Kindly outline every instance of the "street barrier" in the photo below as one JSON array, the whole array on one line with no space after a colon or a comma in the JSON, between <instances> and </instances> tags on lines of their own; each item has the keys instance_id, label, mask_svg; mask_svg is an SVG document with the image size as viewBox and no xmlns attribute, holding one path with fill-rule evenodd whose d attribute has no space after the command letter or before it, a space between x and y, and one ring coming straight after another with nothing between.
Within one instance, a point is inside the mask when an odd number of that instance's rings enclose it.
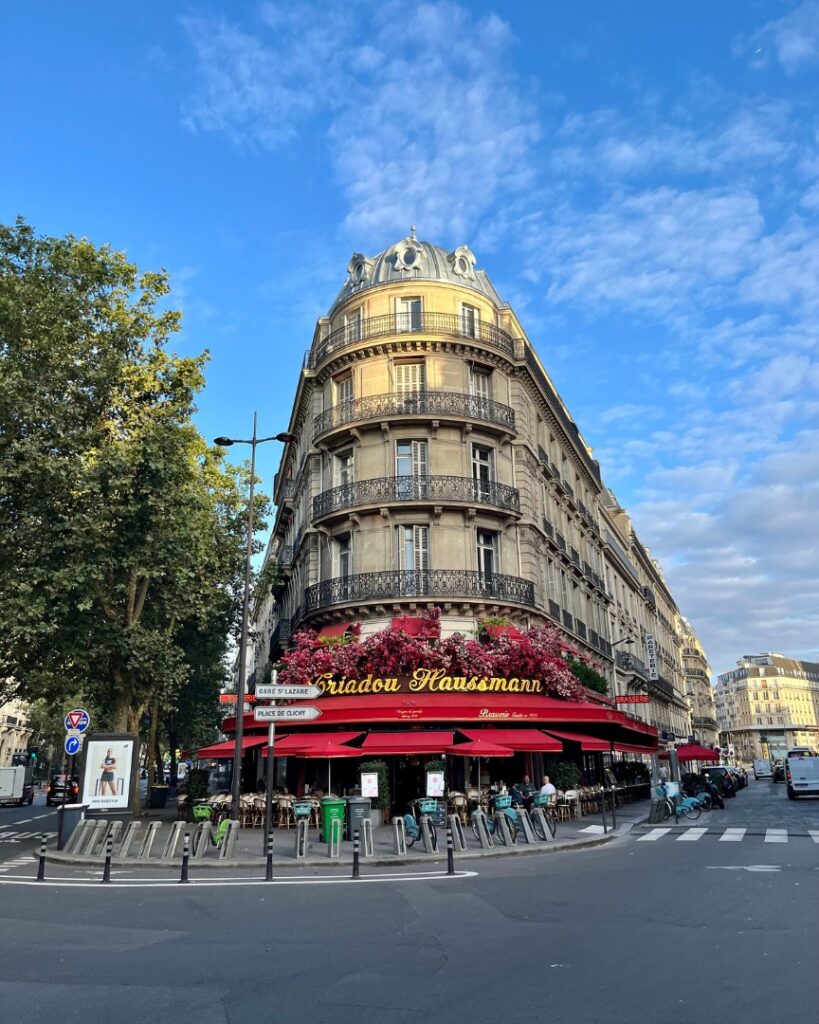
<instances>
[{"instance_id":1,"label":"street barrier","mask_svg":"<svg viewBox=\"0 0 819 1024\"><path fill-rule=\"evenodd\" d=\"M267 832L266 843L266 864L265 881L273 881L273 835L272 830Z\"/></svg>"},{"instance_id":2,"label":"street barrier","mask_svg":"<svg viewBox=\"0 0 819 1024\"><path fill-rule=\"evenodd\" d=\"M123 830L123 822L118 820L111 823L107 835L111 837L114 847L118 847L121 842L121 838Z\"/></svg>"},{"instance_id":3,"label":"street barrier","mask_svg":"<svg viewBox=\"0 0 819 1024\"><path fill-rule=\"evenodd\" d=\"M340 848L342 829L342 822L338 819L332 819L329 823L329 833L327 845L327 855L331 858L340 856Z\"/></svg>"},{"instance_id":4,"label":"street barrier","mask_svg":"<svg viewBox=\"0 0 819 1024\"><path fill-rule=\"evenodd\" d=\"M124 858L129 855L131 848L140 832L142 827L140 822L135 821L128 824L128 825L118 852L119 857Z\"/></svg>"},{"instance_id":5,"label":"street barrier","mask_svg":"<svg viewBox=\"0 0 819 1024\"><path fill-rule=\"evenodd\" d=\"M87 842L91 834L93 834L96 824L94 821L84 820L79 822L71 834L64 847L64 852L79 854Z\"/></svg>"},{"instance_id":6,"label":"street barrier","mask_svg":"<svg viewBox=\"0 0 819 1024\"><path fill-rule=\"evenodd\" d=\"M47 837L44 833L41 838L41 844L39 854L39 858L37 876L36 881L45 881L45 866L47 842Z\"/></svg>"},{"instance_id":7,"label":"street barrier","mask_svg":"<svg viewBox=\"0 0 819 1024\"><path fill-rule=\"evenodd\" d=\"M446 830L447 854L447 875L455 875L454 860L453 826L449 824Z\"/></svg>"},{"instance_id":8,"label":"street barrier","mask_svg":"<svg viewBox=\"0 0 819 1024\"><path fill-rule=\"evenodd\" d=\"M429 815L421 815L419 823L421 833L421 837L424 848L427 853L437 853L438 849L437 834L431 819Z\"/></svg>"},{"instance_id":9,"label":"street barrier","mask_svg":"<svg viewBox=\"0 0 819 1024\"><path fill-rule=\"evenodd\" d=\"M527 844L531 845L537 843L537 837L528 811L524 808L517 808L518 818L520 825L520 831Z\"/></svg>"},{"instance_id":10,"label":"street barrier","mask_svg":"<svg viewBox=\"0 0 819 1024\"><path fill-rule=\"evenodd\" d=\"M296 820L295 837L295 856L297 860L306 860L307 856L309 841L309 826L307 818L300 818Z\"/></svg>"},{"instance_id":11,"label":"street barrier","mask_svg":"<svg viewBox=\"0 0 819 1024\"><path fill-rule=\"evenodd\" d=\"M492 837L489 832L485 813L481 810L477 810L472 813L472 819L475 829L477 830L479 842L482 849L490 849L494 845Z\"/></svg>"},{"instance_id":12,"label":"street barrier","mask_svg":"<svg viewBox=\"0 0 819 1024\"><path fill-rule=\"evenodd\" d=\"M172 824L160 858L164 860L174 859L179 840L184 830L189 827L187 822L183 821L177 821Z\"/></svg>"},{"instance_id":13,"label":"street barrier","mask_svg":"<svg viewBox=\"0 0 819 1024\"><path fill-rule=\"evenodd\" d=\"M540 827L538 834L539 838L542 837L541 841L548 843L554 840L548 825L544 811L541 807L534 807L531 814L538 823Z\"/></svg>"},{"instance_id":14,"label":"street barrier","mask_svg":"<svg viewBox=\"0 0 819 1024\"><path fill-rule=\"evenodd\" d=\"M406 829L404 820L402 816L398 815L392 819L393 829L394 851L397 856L405 856L407 852L406 839Z\"/></svg>"},{"instance_id":15,"label":"street barrier","mask_svg":"<svg viewBox=\"0 0 819 1024\"><path fill-rule=\"evenodd\" d=\"M361 837L363 842L363 847L362 854L365 858L374 856L374 846L372 822L369 818L364 818L361 823L362 827L362 833Z\"/></svg>"},{"instance_id":16,"label":"street barrier","mask_svg":"<svg viewBox=\"0 0 819 1024\"><path fill-rule=\"evenodd\" d=\"M189 880L188 876L189 870L190 845L191 837L190 832L185 832L183 842L182 865L181 864L180 884L186 884Z\"/></svg>"},{"instance_id":17,"label":"street barrier","mask_svg":"<svg viewBox=\"0 0 819 1024\"><path fill-rule=\"evenodd\" d=\"M465 835L462 822L458 815L452 813L448 818L453 837L454 848L461 852L466 851L466 844Z\"/></svg>"},{"instance_id":18,"label":"street barrier","mask_svg":"<svg viewBox=\"0 0 819 1024\"><path fill-rule=\"evenodd\" d=\"M233 854L238 836L240 825L238 820L232 819L229 823L219 850L219 860L226 860L231 858Z\"/></svg>"},{"instance_id":19,"label":"street barrier","mask_svg":"<svg viewBox=\"0 0 819 1024\"><path fill-rule=\"evenodd\" d=\"M352 879L359 879L360 875L360 870L359 859L360 851L359 830L355 829L353 835L353 854Z\"/></svg>"}]
</instances>

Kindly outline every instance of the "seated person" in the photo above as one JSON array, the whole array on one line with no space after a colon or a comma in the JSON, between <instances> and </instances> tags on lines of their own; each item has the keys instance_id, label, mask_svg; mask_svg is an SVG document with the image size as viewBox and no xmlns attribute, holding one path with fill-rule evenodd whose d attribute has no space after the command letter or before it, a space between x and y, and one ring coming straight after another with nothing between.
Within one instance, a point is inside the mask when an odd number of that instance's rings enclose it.
<instances>
[{"instance_id":1,"label":"seated person","mask_svg":"<svg viewBox=\"0 0 819 1024\"><path fill-rule=\"evenodd\" d=\"M540 796L548 798L548 805L554 805L557 801L557 791L555 786L551 783L548 775L543 776L543 784L540 790Z\"/></svg>"},{"instance_id":2,"label":"seated person","mask_svg":"<svg viewBox=\"0 0 819 1024\"><path fill-rule=\"evenodd\" d=\"M529 775L524 775L522 782L513 785L510 791L512 797L513 805L520 805L529 809L533 799L536 787L532 784Z\"/></svg>"}]
</instances>

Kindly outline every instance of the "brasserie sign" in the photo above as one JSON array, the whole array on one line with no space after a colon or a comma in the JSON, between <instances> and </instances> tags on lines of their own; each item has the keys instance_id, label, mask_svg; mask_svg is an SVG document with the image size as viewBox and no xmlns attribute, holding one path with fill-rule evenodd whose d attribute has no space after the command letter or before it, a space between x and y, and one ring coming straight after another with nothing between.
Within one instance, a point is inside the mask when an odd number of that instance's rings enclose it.
<instances>
[{"instance_id":1,"label":"brasserie sign","mask_svg":"<svg viewBox=\"0 0 819 1024\"><path fill-rule=\"evenodd\" d=\"M450 676L442 669L417 668L411 676L397 677L380 677L370 673L359 678L347 677L335 678L331 672L325 673L314 680L314 684L325 696L353 696L379 694L426 693L479 693L546 694L546 689L542 681L538 679L512 677L466 676Z\"/></svg>"}]
</instances>

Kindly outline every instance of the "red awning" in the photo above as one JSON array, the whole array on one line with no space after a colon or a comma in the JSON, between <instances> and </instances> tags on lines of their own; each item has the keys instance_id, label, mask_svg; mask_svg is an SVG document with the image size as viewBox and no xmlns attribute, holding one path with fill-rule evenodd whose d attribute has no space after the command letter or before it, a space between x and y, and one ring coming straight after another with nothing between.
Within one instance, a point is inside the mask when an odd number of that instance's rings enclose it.
<instances>
[{"instance_id":1,"label":"red awning","mask_svg":"<svg viewBox=\"0 0 819 1024\"><path fill-rule=\"evenodd\" d=\"M590 736L573 732L557 731L549 729L547 733L559 740L579 744L583 752L610 752L610 742L605 739Z\"/></svg>"},{"instance_id":2,"label":"red awning","mask_svg":"<svg viewBox=\"0 0 819 1024\"><path fill-rule=\"evenodd\" d=\"M447 748L447 753L454 756L471 757L506 757L513 756L514 752L510 747L488 741L484 739L455 744Z\"/></svg>"},{"instance_id":3,"label":"red awning","mask_svg":"<svg viewBox=\"0 0 819 1024\"><path fill-rule=\"evenodd\" d=\"M411 636L419 635L425 627L425 620L420 617L406 616L392 618L391 627L392 630L399 631Z\"/></svg>"},{"instance_id":4,"label":"red awning","mask_svg":"<svg viewBox=\"0 0 819 1024\"><path fill-rule=\"evenodd\" d=\"M483 628L488 635L493 638L497 638L501 636L506 636L513 640L518 640L522 639L523 635L514 625L510 624L504 625L485 625Z\"/></svg>"},{"instance_id":5,"label":"red awning","mask_svg":"<svg viewBox=\"0 0 819 1024\"><path fill-rule=\"evenodd\" d=\"M326 749L334 748L341 744L345 744L355 739L361 735L360 731L342 731L338 732L304 733L295 733L274 744L274 757L283 756L319 756L322 746ZM349 756L360 756L360 750L356 748L349 748L351 752ZM263 758L267 756L266 748L262 753ZM266 744L266 736L262 739Z\"/></svg>"},{"instance_id":6,"label":"red awning","mask_svg":"<svg viewBox=\"0 0 819 1024\"><path fill-rule=\"evenodd\" d=\"M719 762L720 758L720 754L712 749L707 748L697 744L681 744L676 750L679 761L687 761ZM664 759L668 759L668 752L663 752L659 756Z\"/></svg>"},{"instance_id":7,"label":"red awning","mask_svg":"<svg viewBox=\"0 0 819 1024\"><path fill-rule=\"evenodd\" d=\"M508 747L514 751L523 752L558 753L562 752L562 744L539 729L516 729L490 728L478 730L459 730L468 740L480 742L485 741Z\"/></svg>"},{"instance_id":8,"label":"red awning","mask_svg":"<svg viewBox=\"0 0 819 1024\"><path fill-rule=\"evenodd\" d=\"M642 754L657 754L657 749L656 745L652 746L643 746L619 742L615 742L614 747L615 751L618 752Z\"/></svg>"},{"instance_id":9,"label":"red awning","mask_svg":"<svg viewBox=\"0 0 819 1024\"><path fill-rule=\"evenodd\" d=\"M362 746L362 753L369 755L408 755L441 753L453 743L454 736L452 731L429 731L385 732L374 732L368 733Z\"/></svg>"},{"instance_id":10,"label":"red awning","mask_svg":"<svg viewBox=\"0 0 819 1024\"><path fill-rule=\"evenodd\" d=\"M205 747L199 749L198 754L199 759L204 759L233 758L235 749L235 740L218 743ZM242 739L242 749L246 750L260 746L267 741L267 736L249 736L245 735Z\"/></svg>"},{"instance_id":11,"label":"red awning","mask_svg":"<svg viewBox=\"0 0 819 1024\"><path fill-rule=\"evenodd\" d=\"M323 627L318 631L316 639L320 640L344 636L347 630L351 628L352 624L348 622L342 622L329 625Z\"/></svg>"}]
</instances>

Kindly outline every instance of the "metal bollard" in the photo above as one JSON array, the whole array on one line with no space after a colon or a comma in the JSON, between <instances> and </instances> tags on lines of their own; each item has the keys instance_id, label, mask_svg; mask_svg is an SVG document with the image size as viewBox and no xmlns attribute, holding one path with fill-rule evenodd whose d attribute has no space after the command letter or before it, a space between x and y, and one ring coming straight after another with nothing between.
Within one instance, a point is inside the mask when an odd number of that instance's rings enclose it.
<instances>
[{"instance_id":1,"label":"metal bollard","mask_svg":"<svg viewBox=\"0 0 819 1024\"><path fill-rule=\"evenodd\" d=\"M47 841L47 835L42 834L37 875L36 881L45 881L45 865Z\"/></svg>"},{"instance_id":2,"label":"metal bollard","mask_svg":"<svg viewBox=\"0 0 819 1024\"><path fill-rule=\"evenodd\" d=\"M352 877L354 879L359 879L360 875L359 859L360 853L359 831L356 829L353 834L353 854Z\"/></svg>"},{"instance_id":3,"label":"metal bollard","mask_svg":"<svg viewBox=\"0 0 819 1024\"><path fill-rule=\"evenodd\" d=\"M183 848L181 872L179 883L184 884L188 883L189 879L188 877L190 850L190 833L186 832L183 839Z\"/></svg>"},{"instance_id":4,"label":"metal bollard","mask_svg":"<svg viewBox=\"0 0 819 1024\"><path fill-rule=\"evenodd\" d=\"M267 834L266 847L266 864L265 881L273 881L273 834L271 829Z\"/></svg>"},{"instance_id":5,"label":"metal bollard","mask_svg":"<svg viewBox=\"0 0 819 1024\"><path fill-rule=\"evenodd\" d=\"M405 856L407 852L406 839L406 828L404 820L402 816L398 815L392 819L395 854L399 856Z\"/></svg>"},{"instance_id":6,"label":"metal bollard","mask_svg":"<svg viewBox=\"0 0 819 1024\"><path fill-rule=\"evenodd\" d=\"M446 830L447 840L447 875L455 875L454 858L454 847L452 826L448 825Z\"/></svg>"},{"instance_id":7,"label":"metal bollard","mask_svg":"<svg viewBox=\"0 0 819 1024\"><path fill-rule=\"evenodd\" d=\"M616 815L616 796L615 787L611 787L612 809L612 829L615 830L617 829Z\"/></svg>"},{"instance_id":8,"label":"metal bollard","mask_svg":"<svg viewBox=\"0 0 819 1024\"><path fill-rule=\"evenodd\" d=\"M102 883L105 884L110 883L111 869L111 864L113 845L113 838L110 834L106 839L105 852L105 858L103 872Z\"/></svg>"}]
</instances>

